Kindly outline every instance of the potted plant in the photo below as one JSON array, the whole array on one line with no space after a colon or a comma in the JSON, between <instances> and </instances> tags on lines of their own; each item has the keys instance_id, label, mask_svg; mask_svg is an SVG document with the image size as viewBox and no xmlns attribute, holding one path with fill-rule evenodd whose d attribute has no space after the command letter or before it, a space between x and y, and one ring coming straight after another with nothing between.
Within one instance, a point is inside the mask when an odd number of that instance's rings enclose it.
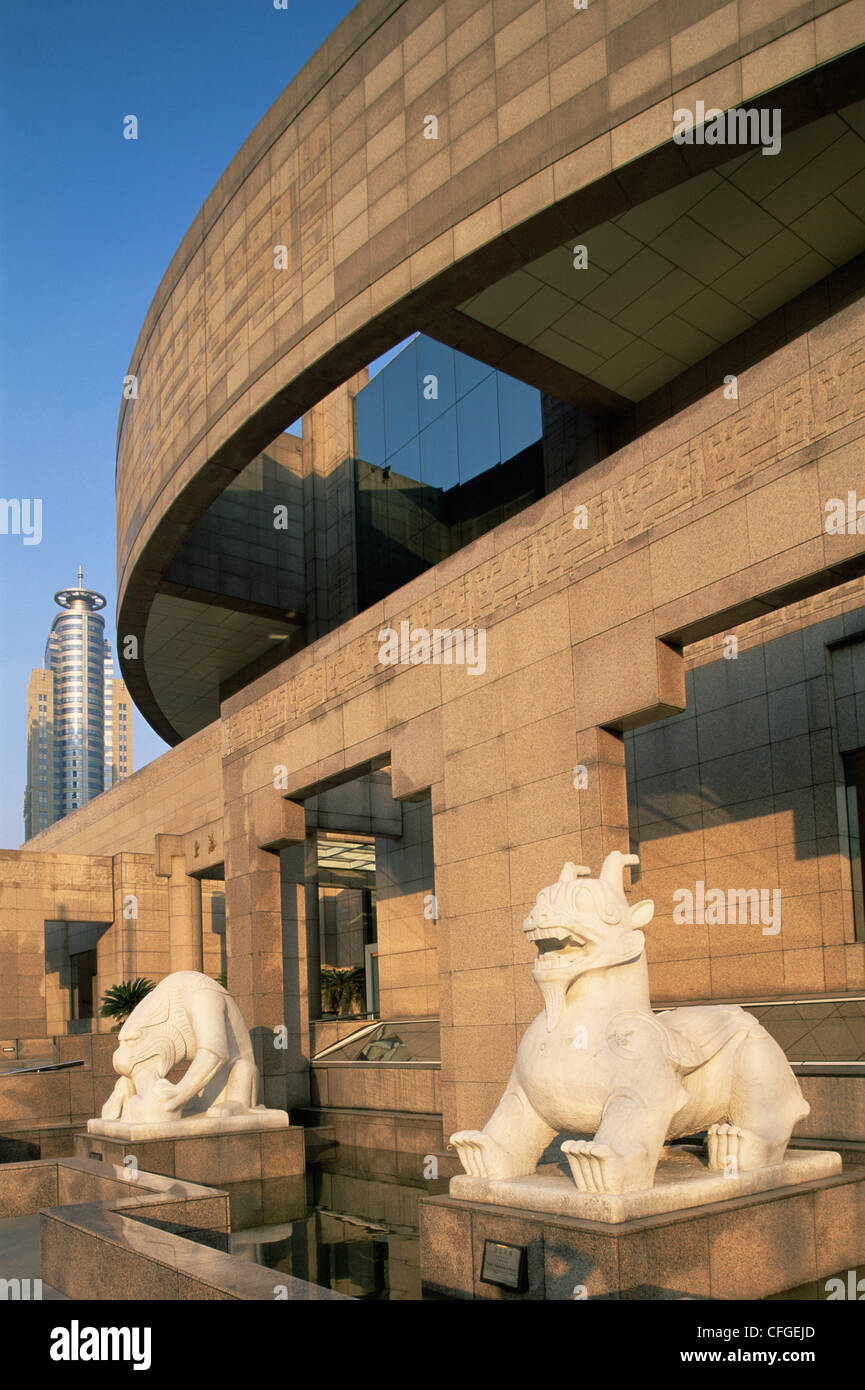
<instances>
[{"instance_id":1,"label":"potted plant","mask_svg":"<svg viewBox=\"0 0 865 1390\"><path fill-rule=\"evenodd\" d=\"M322 1010L324 1014L338 1014L343 986L342 972L338 968L325 965L321 970Z\"/></svg>"},{"instance_id":2,"label":"potted plant","mask_svg":"<svg viewBox=\"0 0 865 1390\"><path fill-rule=\"evenodd\" d=\"M341 1017L355 1015L363 1011L365 1000L365 971L363 966L344 966L340 967L324 965L321 971L322 999L322 1008L324 1013L331 1013Z\"/></svg>"},{"instance_id":3,"label":"potted plant","mask_svg":"<svg viewBox=\"0 0 865 1390\"><path fill-rule=\"evenodd\" d=\"M343 999L347 1003L346 1014L358 1014L364 1011L366 998L365 985L365 968L359 965L347 970L345 978Z\"/></svg>"}]
</instances>

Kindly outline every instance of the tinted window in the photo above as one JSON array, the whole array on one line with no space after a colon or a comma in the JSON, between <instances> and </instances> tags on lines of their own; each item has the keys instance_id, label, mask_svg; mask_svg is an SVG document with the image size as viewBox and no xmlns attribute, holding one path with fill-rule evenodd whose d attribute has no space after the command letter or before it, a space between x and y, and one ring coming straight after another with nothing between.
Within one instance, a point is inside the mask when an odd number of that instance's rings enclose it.
<instances>
[{"instance_id":1,"label":"tinted window","mask_svg":"<svg viewBox=\"0 0 865 1390\"><path fill-rule=\"evenodd\" d=\"M500 460L497 413L497 398L495 377L491 375L457 402L457 424L459 448L459 470L461 484L478 475L497 464Z\"/></svg>"},{"instance_id":2,"label":"tinted window","mask_svg":"<svg viewBox=\"0 0 865 1390\"><path fill-rule=\"evenodd\" d=\"M359 458L383 467L385 455L383 395L381 373L356 396L357 449Z\"/></svg>"},{"instance_id":3,"label":"tinted window","mask_svg":"<svg viewBox=\"0 0 865 1390\"><path fill-rule=\"evenodd\" d=\"M389 364L379 376L384 379L385 435L386 448L389 454L400 448L417 433L419 428L418 399L421 388L418 371L416 344L412 343Z\"/></svg>"}]
</instances>

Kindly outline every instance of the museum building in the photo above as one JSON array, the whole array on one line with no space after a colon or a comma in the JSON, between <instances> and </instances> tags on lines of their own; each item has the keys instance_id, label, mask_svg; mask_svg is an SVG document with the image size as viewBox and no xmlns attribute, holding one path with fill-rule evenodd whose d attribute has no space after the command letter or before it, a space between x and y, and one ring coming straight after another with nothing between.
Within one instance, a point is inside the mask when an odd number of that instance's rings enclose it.
<instances>
[{"instance_id":1,"label":"museum building","mask_svg":"<svg viewBox=\"0 0 865 1390\"><path fill-rule=\"evenodd\" d=\"M645 945L655 1006L733 1000L755 1014L785 1049L812 1110L795 1134L855 1151L865 1145L865 461L865 12L858 0L743 0L739 3L533 0L361 0L263 117L202 207L164 275L132 353L117 435L118 655L131 699L173 749L0 859L0 1041L10 1057L38 1053L51 1037L99 1031L107 1022L72 1016L72 957L84 927L97 952L97 989L187 968L225 976L253 1035L266 1104L376 1148L383 1129L417 1167L456 1130L483 1125L501 1096L521 1033L540 1010L522 921L567 860L597 869L613 848L639 855L629 886L656 904ZM48 1117L64 1133L94 1111L95 1095L68 1091ZM717 122L734 111L771 114L771 121ZM28 1127L25 1118L1 1116L3 1136Z\"/></svg>"}]
</instances>

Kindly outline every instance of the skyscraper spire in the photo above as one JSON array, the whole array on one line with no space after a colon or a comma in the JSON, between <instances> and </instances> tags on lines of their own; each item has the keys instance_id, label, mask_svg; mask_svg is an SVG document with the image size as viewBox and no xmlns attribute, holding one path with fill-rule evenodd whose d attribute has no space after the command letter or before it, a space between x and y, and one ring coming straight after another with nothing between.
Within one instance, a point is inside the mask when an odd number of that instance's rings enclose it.
<instances>
[{"instance_id":1,"label":"skyscraper spire","mask_svg":"<svg viewBox=\"0 0 865 1390\"><path fill-rule=\"evenodd\" d=\"M56 615L47 642L42 670L33 672L28 687L27 728L28 754L28 778L25 796L25 834L28 838L76 809L128 774L132 767L131 703L123 682L114 676L110 642L105 637L102 610L106 605L105 596L84 587L84 566L77 566L77 584L54 595L61 612Z\"/></svg>"}]
</instances>

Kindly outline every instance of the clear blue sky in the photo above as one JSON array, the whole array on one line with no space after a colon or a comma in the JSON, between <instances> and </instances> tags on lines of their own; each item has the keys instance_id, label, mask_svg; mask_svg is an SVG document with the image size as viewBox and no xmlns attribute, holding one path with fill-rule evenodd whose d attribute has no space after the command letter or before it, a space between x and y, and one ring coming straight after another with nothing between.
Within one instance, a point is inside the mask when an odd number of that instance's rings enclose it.
<instances>
[{"instance_id":1,"label":"clear blue sky","mask_svg":"<svg viewBox=\"0 0 865 1390\"><path fill-rule=\"evenodd\" d=\"M55 609L53 592L73 583L80 562L88 584L107 595L106 632L115 645L115 435L122 382L138 332L161 275L199 207L246 136L306 60L352 7L344 0L289 0L289 10L278 10L267 0L1 0L0 28L0 496L43 499L42 543L26 546L21 536L0 534L0 580L3 592L0 703L0 847L15 848L23 839L26 685L31 667L39 666ZM158 755L166 747L136 712L134 733L136 768ZM130 113L139 117L139 141L122 139L122 119Z\"/></svg>"}]
</instances>

